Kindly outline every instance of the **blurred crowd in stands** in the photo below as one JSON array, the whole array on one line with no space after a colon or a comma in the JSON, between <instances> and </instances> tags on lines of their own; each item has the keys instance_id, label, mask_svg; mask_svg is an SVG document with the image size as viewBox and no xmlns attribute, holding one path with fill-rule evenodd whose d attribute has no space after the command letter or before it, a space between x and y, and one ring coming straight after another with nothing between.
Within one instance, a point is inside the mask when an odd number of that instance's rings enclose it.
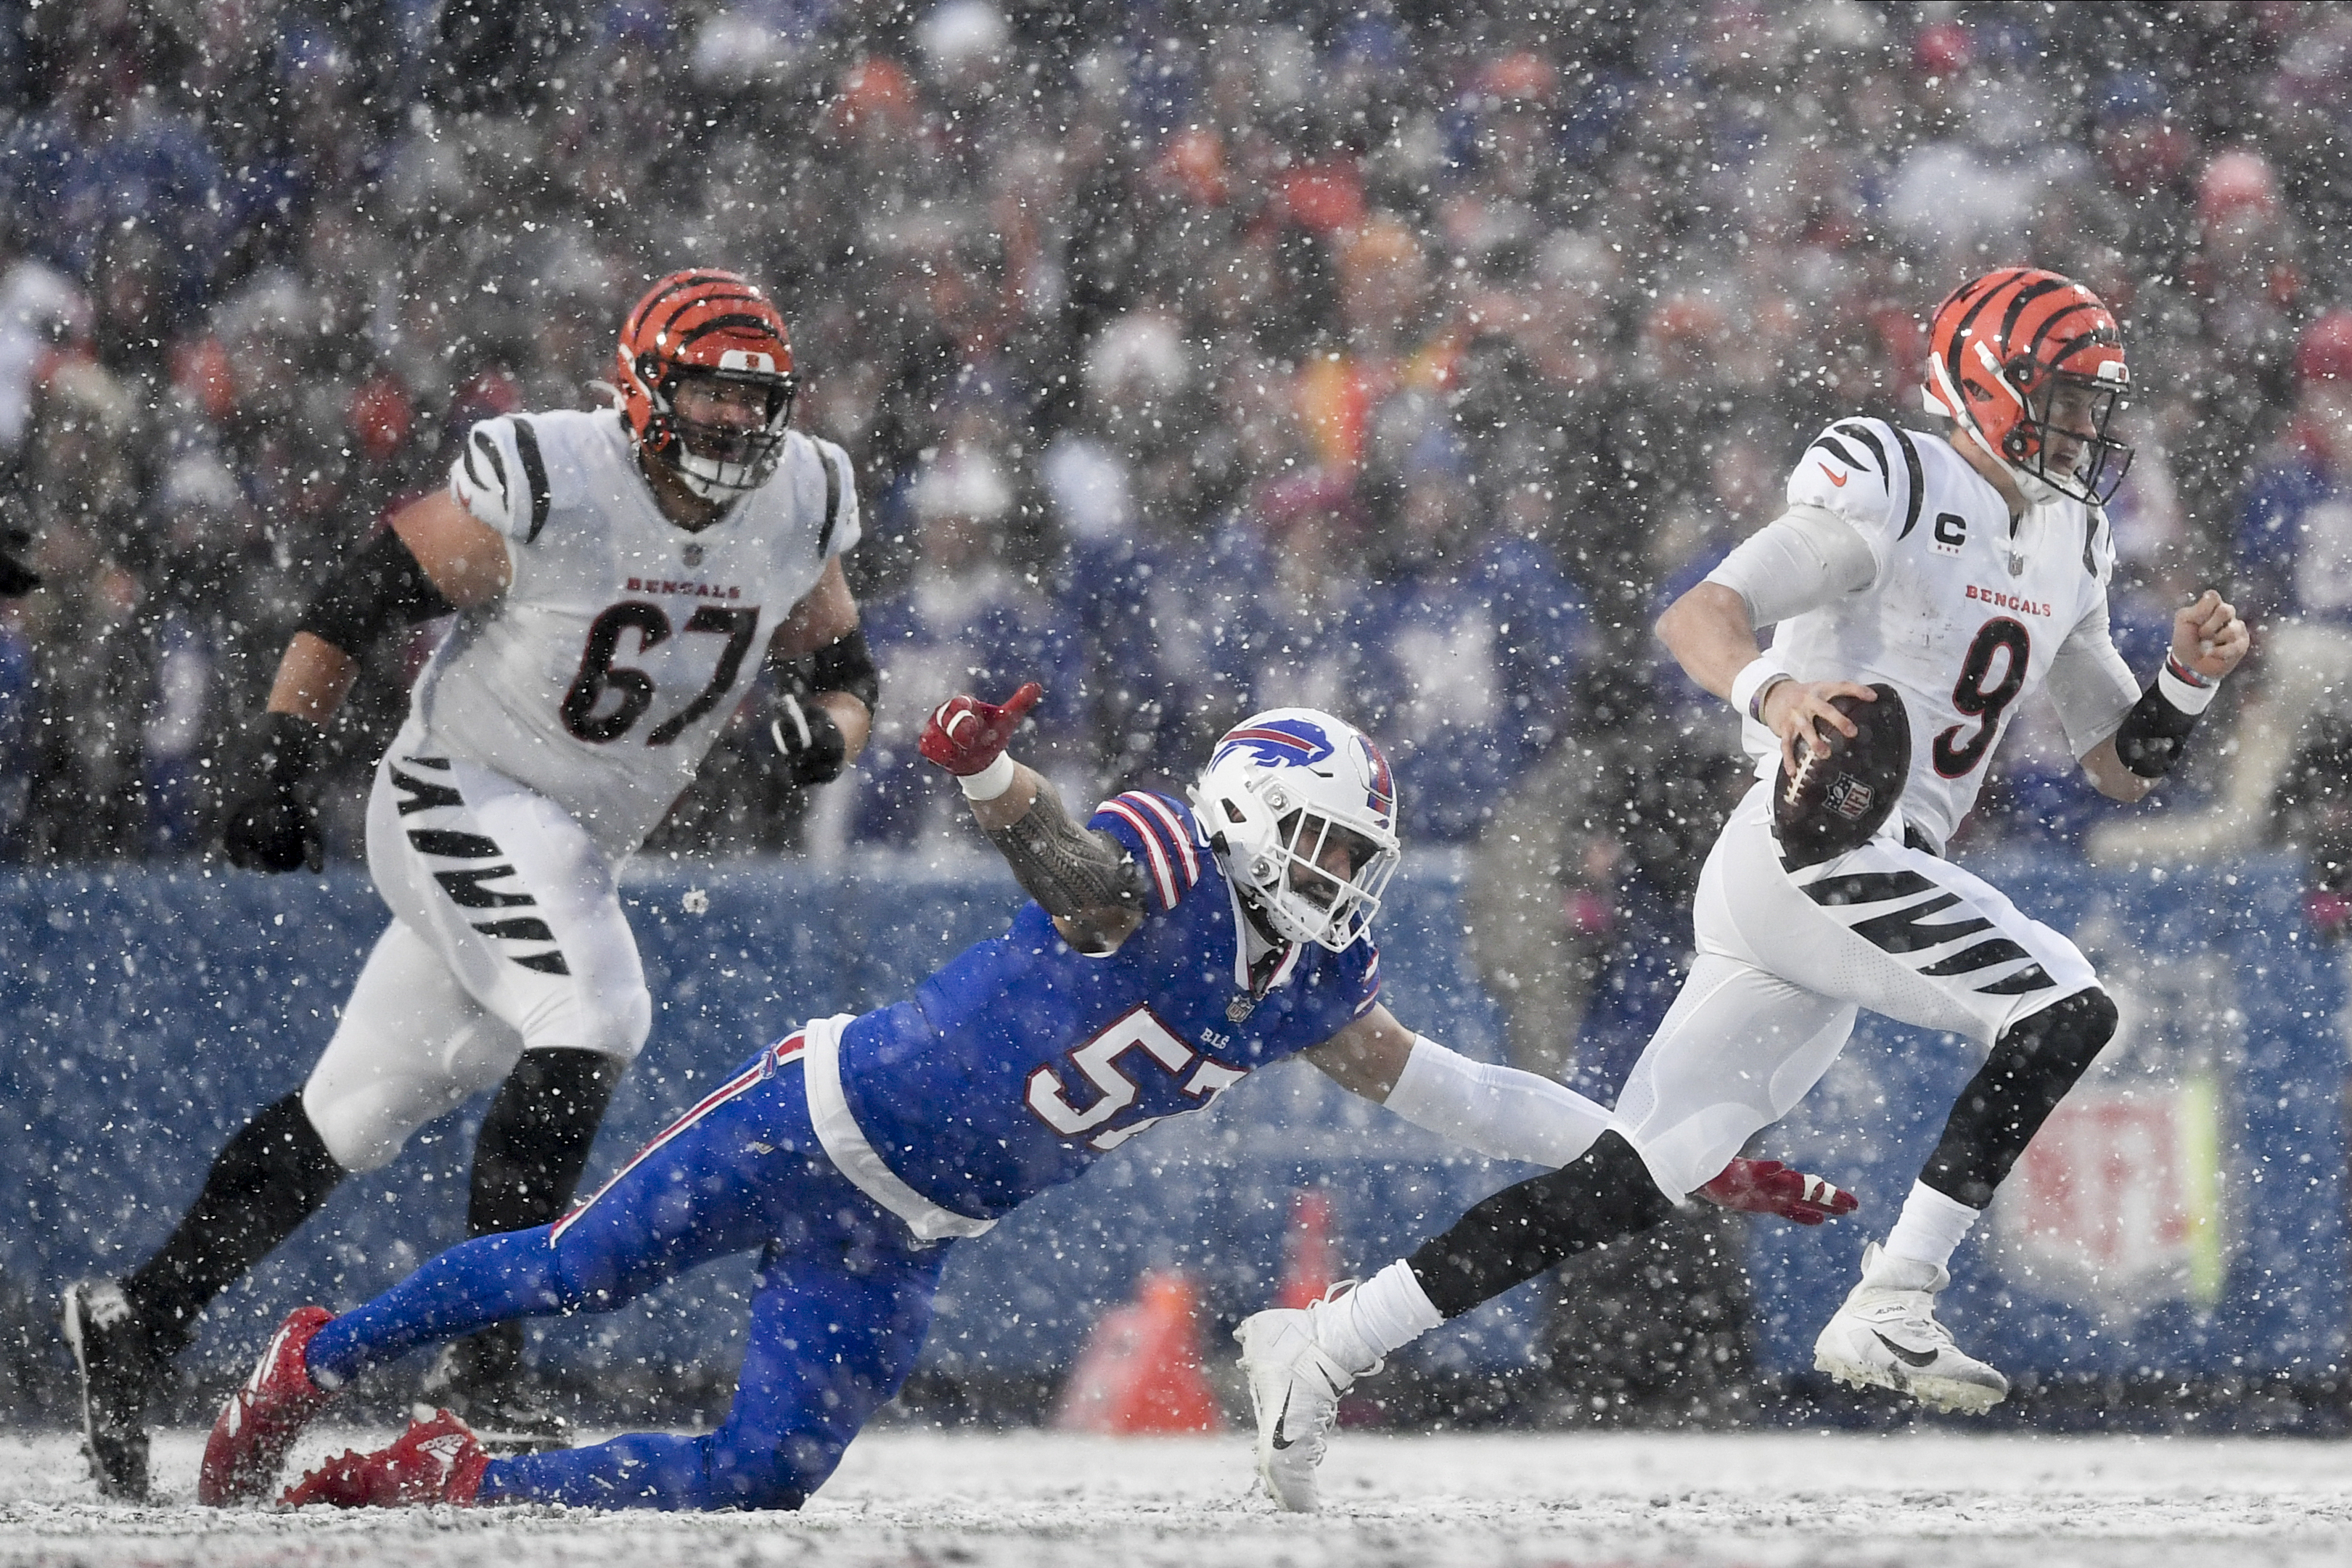
<instances>
[{"instance_id":1,"label":"blurred crowd in stands","mask_svg":"<svg viewBox=\"0 0 2352 1568\"><path fill-rule=\"evenodd\" d=\"M2294 4L2068 5L1613 0L1588 5L1234 0L620 0L0 4L0 521L45 586L0 608L0 862L68 863L205 854L291 624L321 576L403 500L444 481L454 440L486 413L596 402L621 312L655 275L721 264L768 282L794 327L805 428L844 443L858 464L868 530L850 566L887 683L866 765L810 803L781 794L750 736L721 748L654 844L658 852L863 852L950 831L954 796L914 766L913 732L940 695L1045 682L1033 755L1077 799L1115 785L1181 786L1218 729L1257 705L1314 703L1358 720L1391 748L1413 843L1470 856L1474 952L1527 1061L1611 1084L1669 994L1643 970L1679 947L1696 862L1742 776L1728 716L1658 663L1650 618L1777 507L1785 468L1824 422L1859 411L1928 424L1916 398L1926 313L1962 277L2015 260L2072 272L2116 308L2142 392L2128 419L2139 456L2115 507L2119 641L2147 671L2191 584L2228 582L2275 658L2236 683L2221 719L2268 738L2233 775L2219 744L2170 792L2179 815L2343 774L2300 723L2352 667L2352 11ZM2024 719L1973 840L2095 841L2101 816L2047 716ZM380 652L343 725L332 843L353 856L363 773L394 725L431 630ZM2343 820L2323 781L2287 819Z\"/></svg>"},{"instance_id":2,"label":"blurred crowd in stands","mask_svg":"<svg viewBox=\"0 0 2352 1568\"><path fill-rule=\"evenodd\" d=\"M451 441L486 413L595 402L618 316L648 277L688 263L723 263L770 282L795 326L807 426L849 446L870 521L852 571L890 682L868 764L811 814L726 747L656 842L679 853L909 842L950 815L912 765L911 727L942 692L1046 682L1038 747L1071 790L1183 779L1217 729L1256 704L1317 702L1358 718L1392 747L1416 843L1497 841L1555 884L1531 950L1597 952L1639 881L1668 909L1727 773L1728 726L1654 656L1648 619L1775 506L1783 468L1823 422L1860 409L1915 422L1923 315L1961 277L2017 258L2073 272L2117 308L2144 392L2130 418L2140 457L2116 507L2122 641L2145 666L2189 583L2229 580L2268 631L2304 624L2324 655L2352 607L2352 319L2341 314L2352 256L2319 242L2351 219L2352 18L2324 5L1619 5L1566 7L1113 0L629 0L576 8L521 1L0 4L0 506L45 586L0 619L0 857L38 862L202 854L293 617L329 564L446 471ZM2047 722L2026 721L1978 832L2084 832L2096 810ZM427 634L389 650L346 725L341 843ZM1706 784L1678 792L1612 789L1631 772ZM2207 769L2173 796L2255 789Z\"/></svg>"}]
</instances>

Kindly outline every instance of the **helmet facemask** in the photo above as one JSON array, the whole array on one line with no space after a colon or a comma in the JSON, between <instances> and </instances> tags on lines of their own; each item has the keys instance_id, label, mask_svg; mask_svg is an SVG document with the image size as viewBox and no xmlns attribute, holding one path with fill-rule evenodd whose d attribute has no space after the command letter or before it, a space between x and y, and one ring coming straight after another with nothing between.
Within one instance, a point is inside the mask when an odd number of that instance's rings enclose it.
<instances>
[{"instance_id":1,"label":"helmet facemask","mask_svg":"<svg viewBox=\"0 0 2352 1568\"><path fill-rule=\"evenodd\" d=\"M636 367L639 379L647 388L654 411L647 423L646 444L693 494L704 500L722 505L768 482L779 462L796 393L796 378L790 373L743 367L711 369L674 364L665 367L651 355L645 355ZM689 419L677 409L679 391L694 382L709 386L750 387L760 394L765 414L760 424L747 425ZM738 350L725 356L730 360L752 358Z\"/></svg>"},{"instance_id":2,"label":"helmet facemask","mask_svg":"<svg viewBox=\"0 0 2352 1568\"><path fill-rule=\"evenodd\" d=\"M2022 411L2004 439L2000 455L2011 466L2059 494L2102 507L2111 499L2131 465L2134 448L2111 435L2110 425L2128 390L2125 385L2078 373L2045 371L2021 356L2012 361L2004 378L2011 386L2023 386ZM2071 445L2076 450L2073 462L2052 465L2052 455Z\"/></svg>"}]
</instances>

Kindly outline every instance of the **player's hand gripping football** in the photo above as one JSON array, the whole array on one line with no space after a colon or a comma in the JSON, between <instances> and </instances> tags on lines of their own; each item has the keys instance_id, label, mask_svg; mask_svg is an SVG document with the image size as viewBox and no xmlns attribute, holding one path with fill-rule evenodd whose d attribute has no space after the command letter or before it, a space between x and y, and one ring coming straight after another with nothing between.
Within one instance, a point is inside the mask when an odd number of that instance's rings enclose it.
<instances>
[{"instance_id":1,"label":"player's hand gripping football","mask_svg":"<svg viewBox=\"0 0 2352 1568\"><path fill-rule=\"evenodd\" d=\"M2207 681L2217 681L2232 672L2247 653L2250 644L2249 629L2218 591L2209 589L2195 601L2176 612L2171 652L2177 661Z\"/></svg>"},{"instance_id":2,"label":"player's hand gripping football","mask_svg":"<svg viewBox=\"0 0 2352 1568\"><path fill-rule=\"evenodd\" d=\"M302 788L318 762L324 737L317 726L290 714L272 712L265 717L264 785L232 807L224 827L223 847L233 866L278 874L303 865L315 874L323 870L323 840L315 806L307 799Z\"/></svg>"},{"instance_id":3,"label":"player's hand gripping football","mask_svg":"<svg viewBox=\"0 0 2352 1568\"><path fill-rule=\"evenodd\" d=\"M1851 739L1858 734L1856 724L1832 706L1835 698L1845 695L1875 702L1876 695L1870 687L1849 681L1806 683L1792 679L1779 681L1765 691L1759 715L1781 744L1784 777L1795 778L1809 753L1827 750L1822 726L1828 725ZM1807 752L1797 749L1801 739Z\"/></svg>"},{"instance_id":4,"label":"player's hand gripping football","mask_svg":"<svg viewBox=\"0 0 2352 1568\"><path fill-rule=\"evenodd\" d=\"M1040 684L1029 681L1002 704L991 704L961 693L940 705L928 718L918 745L922 756L961 779L982 773L1002 756L1021 722L1044 694Z\"/></svg>"},{"instance_id":5,"label":"player's hand gripping football","mask_svg":"<svg viewBox=\"0 0 2352 1568\"><path fill-rule=\"evenodd\" d=\"M1858 1207L1857 1197L1820 1177L1772 1160L1733 1159L1719 1175L1698 1189L1696 1195L1727 1209L1776 1215L1801 1225L1817 1226L1828 1219L1851 1213Z\"/></svg>"}]
</instances>

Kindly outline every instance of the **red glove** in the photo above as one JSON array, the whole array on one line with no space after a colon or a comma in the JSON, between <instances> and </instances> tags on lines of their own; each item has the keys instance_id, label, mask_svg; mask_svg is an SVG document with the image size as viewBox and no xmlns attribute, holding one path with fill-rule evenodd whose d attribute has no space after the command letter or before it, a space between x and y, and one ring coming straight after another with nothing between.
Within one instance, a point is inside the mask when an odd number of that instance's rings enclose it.
<instances>
[{"instance_id":1,"label":"red glove","mask_svg":"<svg viewBox=\"0 0 2352 1568\"><path fill-rule=\"evenodd\" d=\"M941 705L929 716L918 744L920 755L961 779L983 773L998 761L1022 719L1042 696L1043 686L1032 681L1024 685L1002 705L991 704L961 693Z\"/></svg>"},{"instance_id":2,"label":"red glove","mask_svg":"<svg viewBox=\"0 0 2352 1568\"><path fill-rule=\"evenodd\" d=\"M1728 1209L1775 1215L1805 1226L1818 1226L1825 1220L1850 1213L1858 1208L1858 1198L1819 1177L1776 1161L1733 1159L1719 1175L1700 1187L1695 1195Z\"/></svg>"}]
</instances>

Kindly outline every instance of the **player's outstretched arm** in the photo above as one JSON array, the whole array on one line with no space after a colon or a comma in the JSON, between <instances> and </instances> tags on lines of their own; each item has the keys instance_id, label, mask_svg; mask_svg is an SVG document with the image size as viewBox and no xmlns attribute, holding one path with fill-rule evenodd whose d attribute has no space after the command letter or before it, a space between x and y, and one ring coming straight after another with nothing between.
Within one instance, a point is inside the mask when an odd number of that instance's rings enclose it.
<instances>
[{"instance_id":1,"label":"player's outstretched arm","mask_svg":"<svg viewBox=\"0 0 2352 1568\"><path fill-rule=\"evenodd\" d=\"M1346 1089L1381 1103L1405 1119L1484 1155L1559 1168L1582 1155L1609 1126L1609 1111L1550 1079L1517 1069L1476 1062L1403 1027L1384 1007L1378 1006L1303 1056ZM1858 1200L1830 1183L1777 1162L1738 1159L1693 1195L1728 1208L1772 1214L1809 1226L1854 1210Z\"/></svg>"},{"instance_id":2,"label":"player's outstretched arm","mask_svg":"<svg viewBox=\"0 0 2352 1568\"><path fill-rule=\"evenodd\" d=\"M263 785L232 808L224 829L224 850L236 866L277 873L302 865L321 870L324 849L306 785L324 756L324 727L342 705L359 669L359 657L382 633L491 600L504 591L511 571L504 540L445 490L411 503L338 568L308 607L280 662L264 719Z\"/></svg>"},{"instance_id":3,"label":"player's outstretched arm","mask_svg":"<svg viewBox=\"0 0 2352 1568\"><path fill-rule=\"evenodd\" d=\"M1144 907L1141 872L1117 840L1073 822L1049 781L1009 756L1005 747L1024 717L1044 693L1034 681L1024 685L1001 706L960 694L933 710L918 744L923 756L956 777L982 829L1004 857L1024 889L1051 915L1062 937L1081 952L1101 956L1114 951L1142 924Z\"/></svg>"}]
</instances>

